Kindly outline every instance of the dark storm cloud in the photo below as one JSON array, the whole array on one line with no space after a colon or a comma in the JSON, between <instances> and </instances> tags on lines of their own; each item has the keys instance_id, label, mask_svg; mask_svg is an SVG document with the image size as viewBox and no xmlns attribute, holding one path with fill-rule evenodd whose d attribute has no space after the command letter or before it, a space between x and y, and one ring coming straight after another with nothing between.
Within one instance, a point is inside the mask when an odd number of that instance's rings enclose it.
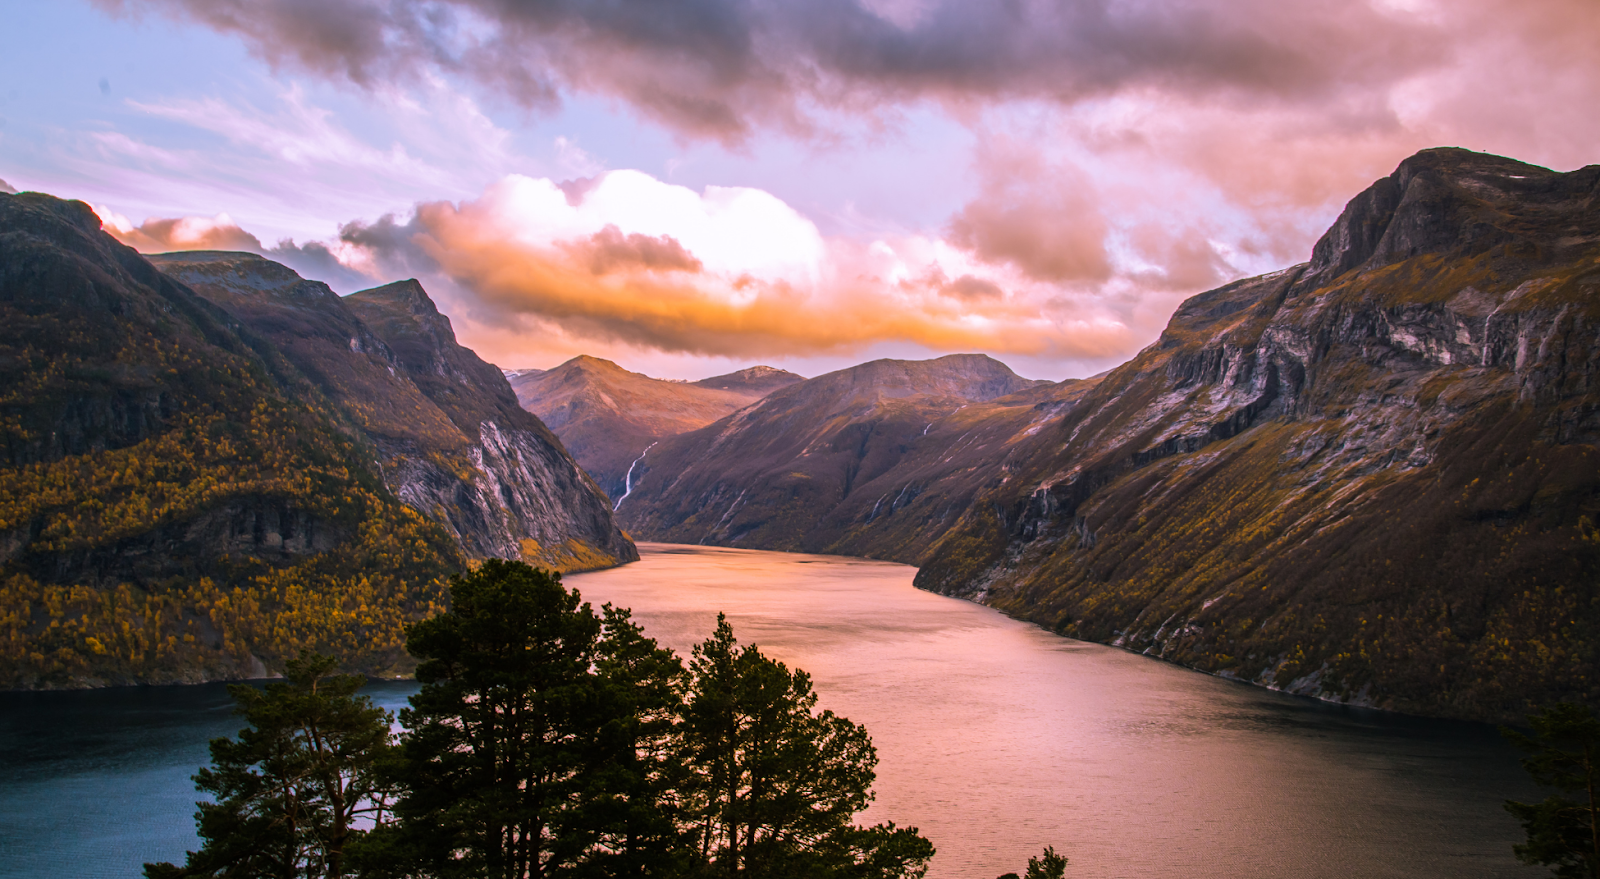
<instances>
[{"instance_id":1,"label":"dark storm cloud","mask_svg":"<svg viewBox=\"0 0 1600 879\"><path fill-rule=\"evenodd\" d=\"M237 35L265 60L368 86L407 79L430 67L470 78L530 108L552 107L568 92L614 96L684 135L739 142L756 127L772 125L801 135L817 128L819 111L866 112L884 103L928 99L955 105L1006 99L1038 99L1068 103L1129 88L1155 88L1180 94L1293 101L1386 82L1437 59L1443 51L1431 32L1362 4L1330 0L1176 0L1172 2L904 0L434 0L95 0L106 8L130 11L154 9Z\"/></svg>"}]
</instances>

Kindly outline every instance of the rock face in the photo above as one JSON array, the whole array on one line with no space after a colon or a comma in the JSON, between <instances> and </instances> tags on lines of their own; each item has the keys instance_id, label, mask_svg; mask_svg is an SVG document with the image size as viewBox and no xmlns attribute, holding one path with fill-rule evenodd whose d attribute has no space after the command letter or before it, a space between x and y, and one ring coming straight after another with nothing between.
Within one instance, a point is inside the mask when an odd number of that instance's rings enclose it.
<instances>
[{"instance_id":1,"label":"rock face","mask_svg":"<svg viewBox=\"0 0 1600 879\"><path fill-rule=\"evenodd\" d=\"M517 558L563 571L587 570L637 560L637 552L612 521L607 502L546 427L519 406L503 374L457 343L450 324L414 279L339 297L322 283L304 280L288 268L249 253L186 252L150 257L156 266L233 315L244 327L269 341L303 374L351 433L372 445L386 485L404 502L448 530L469 557Z\"/></svg>"},{"instance_id":2,"label":"rock face","mask_svg":"<svg viewBox=\"0 0 1600 879\"><path fill-rule=\"evenodd\" d=\"M627 493L628 473L645 450L663 438L699 428L756 401L776 389L801 380L797 375L769 367L758 366L694 383L666 381L627 371L609 361L582 355L551 370L517 370L510 380L521 405L544 421L561 438L576 459L614 500Z\"/></svg>"},{"instance_id":3,"label":"rock face","mask_svg":"<svg viewBox=\"0 0 1600 879\"><path fill-rule=\"evenodd\" d=\"M1501 158L1442 148L1418 154L1353 200L1305 264L1199 295L1184 303L1156 343L1110 374L1011 454L1009 478L981 493L933 549L916 580L922 588L973 598L1074 636L1116 644L1224 675L1323 698L1439 715L1504 720L1560 698L1600 704L1600 531L1600 166L1563 174Z\"/></svg>"},{"instance_id":4,"label":"rock face","mask_svg":"<svg viewBox=\"0 0 1600 879\"><path fill-rule=\"evenodd\" d=\"M631 493L617 508L624 526L651 539L784 550L842 553L917 562L945 524L955 523L977 489L1002 475L996 465L1013 436L1025 434L1030 423L1079 392L1081 383L1054 386L1019 378L1001 363L980 355L954 355L923 362L880 360L794 384L702 429L664 439L638 463Z\"/></svg>"}]
</instances>

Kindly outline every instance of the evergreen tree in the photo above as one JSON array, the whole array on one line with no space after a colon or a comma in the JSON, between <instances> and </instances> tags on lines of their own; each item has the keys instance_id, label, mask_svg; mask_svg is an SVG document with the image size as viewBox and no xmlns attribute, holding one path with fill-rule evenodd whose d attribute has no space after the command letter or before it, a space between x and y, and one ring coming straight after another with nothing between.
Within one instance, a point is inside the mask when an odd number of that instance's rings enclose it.
<instances>
[{"instance_id":1,"label":"evergreen tree","mask_svg":"<svg viewBox=\"0 0 1600 879\"><path fill-rule=\"evenodd\" d=\"M1501 729L1504 735L1529 755L1521 762L1539 784L1556 788L1559 792L1536 804L1508 801L1504 807L1521 822L1527 834L1527 842L1514 848L1521 862L1551 866L1553 874L1564 879L1600 879L1600 780L1600 722L1586 706L1563 703L1528 719L1535 735L1530 736L1512 729Z\"/></svg>"},{"instance_id":2,"label":"evergreen tree","mask_svg":"<svg viewBox=\"0 0 1600 879\"><path fill-rule=\"evenodd\" d=\"M662 812L669 778L662 765L670 718L675 716L681 663L643 636L622 611L608 610L604 621L554 574L520 563L489 559L476 571L451 583L452 610L411 627L407 648L422 661L416 673L421 688L400 716L405 728L395 775L405 790L395 806L399 822L378 835L362 855L375 874L503 879L639 874L652 859L677 849L674 821Z\"/></svg>"},{"instance_id":3,"label":"evergreen tree","mask_svg":"<svg viewBox=\"0 0 1600 879\"><path fill-rule=\"evenodd\" d=\"M678 759L677 742L686 674L680 658L644 635L627 610L604 606L600 658L595 667L607 718L598 745L603 759L595 776L595 816L599 833L593 864L595 876L677 876L691 860L681 825L683 806L681 792L689 772Z\"/></svg>"},{"instance_id":4,"label":"evergreen tree","mask_svg":"<svg viewBox=\"0 0 1600 879\"><path fill-rule=\"evenodd\" d=\"M198 803L197 829L203 843L199 851L189 853L183 868L169 863L145 864L148 879L178 879L184 877L315 879L348 876L347 850L362 833L357 824L382 820L388 798L374 768L389 746L390 715L355 693L365 682L359 675L333 675L335 660L321 656L304 656L287 664L286 681L261 688L240 684L229 688L249 726L234 739L220 738L210 742L212 765L194 776L198 789L213 796L215 803Z\"/></svg>"},{"instance_id":5,"label":"evergreen tree","mask_svg":"<svg viewBox=\"0 0 1600 879\"><path fill-rule=\"evenodd\" d=\"M684 763L695 772L688 788L688 829L711 875L761 877L856 876L922 876L934 848L913 829L895 829L892 824L858 829L850 819L869 803L877 755L864 729L829 711L819 711L809 676L764 656L753 646L739 647L725 618L719 614L717 631L693 651L690 688L684 712Z\"/></svg>"},{"instance_id":6,"label":"evergreen tree","mask_svg":"<svg viewBox=\"0 0 1600 879\"><path fill-rule=\"evenodd\" d=\"M1068 860L1065 856L1057 854L1052 846L1047 846L1040 856L1030 858L1026 870L1025 876L1020 877L1015 873L1004 874L997 879L1063 879Z\"/></svg>"}]
</instances>

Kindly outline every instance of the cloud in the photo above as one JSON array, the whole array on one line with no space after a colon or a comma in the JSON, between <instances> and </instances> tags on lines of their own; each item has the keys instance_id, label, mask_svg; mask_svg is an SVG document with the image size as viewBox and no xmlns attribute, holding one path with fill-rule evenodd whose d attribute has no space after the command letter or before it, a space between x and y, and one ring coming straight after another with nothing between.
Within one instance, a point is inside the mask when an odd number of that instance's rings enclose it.
<instances>
[{"instance_id":1,"label":"cloud","mask_svg":"<svg viewBox=\"0 0 1600 879\"><path fill-rule=\"evenodd\" d=\"M949 231L952 242L970 249L985 260L1009 262L1030 277L1044 281L1104 281L1113 272L1106 246L1108 227L1095 187L1082 170L1070 165L1047 162L1039 152L1009 144L991 144L980 148L977 161L982 182L980 195L952 218Z\"/></svg>"},{"instance_id":2,"label":"cloud","mask_svg":"<svg viewBox=\"0 0 1600 879\"><path fill-rule=\"evenodd\" d=\"M438 72L470 79L529 108L552 108L570 93L614 97L684 135L739 143L760 126L810 133L828 113L929 100L954 105L1019 99L1070 104L1129 90L1152 89L1185 95L1221 94L1254 101L1297 101L1387 82L1423 69L1446 53L1439 28L1420 18L1343 0L1314 0L1286 5L1272 0L1186 0L1157 4L1077 0L974 3L958 0L911 2L692 0L670 3L520 2L516 0L444 0L423 5L403 0L257 0L248 4L207 0L96 0L104 8L134 12L153 9L236 35L267 62L372 87Z\"/></svg>"},{"instance_id":3,"label":"cloud","mask_svg":"<svg viewBox=\"0 0 1600 879\"><path fill-rule=\"evenodd\" d=\"M772 195L752 189L709 187L699 193L631 170L602 175L575 204L556 182L511 175L473 201L420 203L410 219L346 224L340 241L385 276L419 275L465 317L488 327L517 323L533 338L544 328L599 345L714 356L800 356L855 351L886 342L908 343L937 351L976 350L1100 358L1128 349L1132 333L1120 316L1088 299L1072 299L1005 266L990 264L946 241L915 235L864 243L823 237L810 222Z\"/></svg>"},{"instance_id":4,"label":"cloud","mask_svg":"<svg viewBox=\"0 0 1600 879\"><path fill-rule=\"evenodd\" d=\"M136 227L125 217L105 207L95 207L106 230L121 242L143 253L159 253L173 251L209 250L262 252L262 245L258 238L242 229L225 212L214 217L151 218Z\"/></svg>"},{"instance_id":5,"label":"cloud","mask_svg":"<svg viewBox=\"0 0 1600 879\"><path fill-rule=\"evenodd\" d=\"M243 229L225 213L210 217L150 218L136 226L126 217L104 206L97 206L95 210L102 220L103 228L116 239L142 253L159 253L203 250L240 251L258 254L288 266L306 278L325 282L336 290L346 293L377 285L378 280L341 260L329 245L315 241L298 244L288 239L280 240L275 247L268 248L253 234Z\"/></svg>"}]
</instances>

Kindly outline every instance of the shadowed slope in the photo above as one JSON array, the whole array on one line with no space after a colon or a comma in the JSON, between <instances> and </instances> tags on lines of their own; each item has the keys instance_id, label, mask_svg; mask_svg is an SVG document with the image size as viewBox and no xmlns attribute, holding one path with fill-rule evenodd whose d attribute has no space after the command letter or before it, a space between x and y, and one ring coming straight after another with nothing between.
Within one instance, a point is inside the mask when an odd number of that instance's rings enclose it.
<instances>
[{"instance_id":1,"label":"shadowed slope","mask_svg":"<svg viewBox=\"0 0 1600 879\"><path fill-rule=\"evenodd\" d=\"M937 519L959 514L973 490L992 477L991 461L1002 454L1006 429L1024 431L1030 419L1070 398L1079 382L1053 386L1020 378L999 362L980 355L952 355L927 362L879 360L792 385L701 430L665 439L639 463L632 493L618 509L625 526L653 539L789 550L841 552L915 562L938 532Z\"/></svg>"},{"instance_id":2,"label":"shadowed slope","mask_svg":"<svg viewBox=\"0 0 1600 879\"><path fill-rule=\"evenodd\" d=\"M103 232L87 205L31 194L0 197L0 432L0 687L54 687L260 677L303 649L334 654L349 668L378 674L404 663L402 628L443 601L442 579L464 563L449 535L402 504L383 485L369 446L340 429L338 416L294 364L264 339Z\"/></svg>"}]
</instances>

